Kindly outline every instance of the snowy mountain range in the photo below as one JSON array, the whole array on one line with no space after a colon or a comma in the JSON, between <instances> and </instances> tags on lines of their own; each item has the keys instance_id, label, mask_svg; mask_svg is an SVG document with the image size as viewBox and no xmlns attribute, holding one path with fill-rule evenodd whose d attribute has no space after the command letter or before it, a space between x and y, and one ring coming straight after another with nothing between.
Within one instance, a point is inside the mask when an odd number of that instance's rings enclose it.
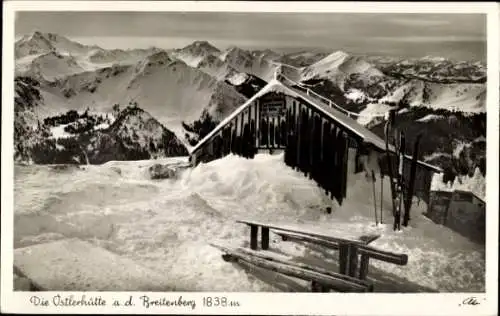
<instances>
[{"instance_id":1,"label":"snowy mountain range","mask_svg":"<svg viewBox=\"0 0 500 316\"><path fill-rule=\"evenodd\" d=\"M482 121L485 117L486 79L486 65L476 61L454 61L443 58L426 57L418 59L355 55L342 51L327 52L307 51L284 54L269 50L247 50L234 46L222 50L205 41L196 41L183 48L167 50L153 47L146 49L109 49L81 44L59 35L37 31L22 37L15 44L16 70L16 90L21 92L24 104L35 102L31 110L19 110L16 115L20 132L37 127L35 123L71 110L82 112L86 109L96 113L112 113L114 104L123 107L129 104L135 104L172 132L188 147L192 141L205 135L191 135L198 132L192 127L204 119L216 124L265 85L279 67L282 74L343 106L350 111L363 114L359 121L378 132L383 121L369 118L372 114L384 114L388 109L396 108L404 126L419 126L444 135L449 122L453 121L458 130L449 137L439 137L422 153L422 157L454 157L453 152L460 143L471 144L481 136L485 136ZM480 150L473 154L471 167L477 166L484 155ZM473 127L474 134L464 130Z\"/></svg>"}]
</instances>

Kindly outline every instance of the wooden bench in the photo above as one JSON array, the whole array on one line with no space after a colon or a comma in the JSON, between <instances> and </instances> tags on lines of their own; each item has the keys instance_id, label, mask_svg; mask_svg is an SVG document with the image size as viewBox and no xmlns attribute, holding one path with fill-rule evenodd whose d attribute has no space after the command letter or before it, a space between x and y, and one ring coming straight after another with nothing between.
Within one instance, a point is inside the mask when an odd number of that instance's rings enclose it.
<instances>
[{"instance_id":1,"label":"wooden bench","mask_svg":"<svg viewBox=\"0 0 500 316\"><path fill-rule=\"evenodd\" d=\"M293 277L299 278L304 280L311 281L311 290L314 292L328 292L332 289L339 292L373 292L373 285L369 282L316 267L301 263L291 261L289 257L282 255L266 251L258 251L242 248L233 248L226 246L215 244L210 244L224 252L223 259L226 261L243 261L259 267Z\"/></svg>"},{"instance_id":2,"label":"wooden bench","mask_svg":"<svg viewBox=\"0 0 500 316\"><path fill-rule=\"evenodd\" d=\"M267 223L250 220L238 220L237 222L250 226L250 248L256 251L258 244L258 234L259 226L261 229L261 246L263 250L269 249L269 230L281 236L283 240L300 241L321 245L327 248L339 251L339 273L364 280L366 279L368 272L370 258L399 265L406 265L409 257L405 254L398 254L381 250L369 246L367 245L381 236L379 235L370 235L347 238L341 238L318 232L314 232L291 226L273 223Z\"/></svg>"},{"instance_id":3,"label":"wooden bench","mask_svg":"<svg viewBox=\"0 0 500 316\"><path fill-rule=\"evenodd\" d=\"M300 241L307 242L323 246L330 249L339 250L339 258L340 272L348 275L355 276L357 269L357 255L360 255L358 278L363 280L367 277L370 258L376 260L382 261L399 265L406 265L408 261L408 256L405 254L398 254L373 248L367 245L352 245L347 247L351 249L344 250L344 245L319 238L297 233L290 233L285 231L273 230L276 234L281 236L283 241ZM348 264L349 258L352 264Z\"/></svg>"}]
</instances>

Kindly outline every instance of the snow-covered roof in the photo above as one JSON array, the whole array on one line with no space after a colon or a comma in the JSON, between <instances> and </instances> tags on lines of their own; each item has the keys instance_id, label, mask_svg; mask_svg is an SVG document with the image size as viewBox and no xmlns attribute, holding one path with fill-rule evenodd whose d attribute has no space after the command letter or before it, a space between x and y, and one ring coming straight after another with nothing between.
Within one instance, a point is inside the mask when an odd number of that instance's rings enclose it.
<instances>
[{"instance_id":1,"label":"snow-covered roof","mask_svg":"<svg viewBox=\"0 0 500 316\"><path fill-rule=\"evenodd\" d=\"M304 100L316 109L324 114L354 134L358 136L365 142L372 145L383 153L386 149L386 145L384 140L359 123L355 120L347 116L338 110L327 105L321 101L308 95L303 92L288 86L276 79L272 79L269 83L251 98L218 124L215 128L192 148L191 154L193 154L215 135L227 124L240 113L253 104L253 102L262 96L270 92L280 92L295 98L300 98ZM418 161L419 164L428 168L432 169L437 172L443 172L440 168L422 161ZM394 146L389 145L389 151L395 152ZM411 159L411 156L405 154L405 158Z\"/></svg>"},{"instance_id":2,"label":"snow-covered roof","mask_svg":"<svg viewBox=\"0 0 500 316\"><path fill-rule=\"evenodd\" d=\"M453 192L464 194L468 194L474 197L480 201L484 203L486 203L486 199L485 201L484 197L479 196L477 192L464 190L462 189L455 189Z\"/></svg>"}]
</instances>

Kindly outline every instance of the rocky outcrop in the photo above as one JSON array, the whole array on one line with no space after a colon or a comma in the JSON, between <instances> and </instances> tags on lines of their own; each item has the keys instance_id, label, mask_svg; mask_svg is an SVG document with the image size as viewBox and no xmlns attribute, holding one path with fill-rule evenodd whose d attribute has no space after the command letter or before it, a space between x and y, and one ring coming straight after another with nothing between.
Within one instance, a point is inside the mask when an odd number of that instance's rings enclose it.
<instances>
[{"instance_id":1,"label":"rocky outcrop","mask_svg":"<svg viewBox=\"0 0 500 316\"><path fill-rule=\"evenodd\" d=\"M141 160L161 157L184 156L188 155L187 149L174 133L166 128L148 113L134 105L126 108L121 112L113 124L106 128L99 128L101 120L84 114L84 118L80 115L65 115L45 119L43 123L39 123L37 129L28 126L24 122L27 116L26 111L20 112L15 122L20 126L17 130L15 157L17 161L27 161L42 164L100 164L112 160ZM52 125L47 124L71 118L80 122L86 118L84 126L86 128L65 128L69 133L63 137L55 137L51 132ZM72 122L65 122L67 127L73 127Z\"/></svg>"},{"instance_id":2,"label":"rocky outcrop","mask_svg":"<svg viewBox=\"0 0 500 316\"><path fill-rule=\"evenodd\" d=\"M172 179L177 177L176 169L168 165L156 164L155 164L148 168L148 170L151 179Z\"/></svg>"}]
</instances>

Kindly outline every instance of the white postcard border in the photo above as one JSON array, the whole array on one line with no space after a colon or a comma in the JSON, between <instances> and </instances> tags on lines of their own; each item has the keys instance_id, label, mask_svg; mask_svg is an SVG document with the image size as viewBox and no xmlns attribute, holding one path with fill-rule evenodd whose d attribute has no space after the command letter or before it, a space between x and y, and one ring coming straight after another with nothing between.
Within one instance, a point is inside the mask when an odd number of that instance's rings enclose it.
<instances>
[{"instance_id":1,"label":"white postcard border","mask_svg":"<svg viewBox=\"0 0 500 316\"><path fill-rule=\"evenodd\" d=\"M497 169L499 121L499 22L498 3L391 3L385 2L377 3L294 2L285 4L281 2L164 2L124 1L9 1L4 3L3 29L2 90L2 186L1 190L2 226L1 307L1 312L46 313L123 313L188 314L255 314L376 315L493 315L497 313L498 275L498 174ZM487 92L487 180L486 204L487 210L486 293L391 294L283 293L200 293L196 292L188 293L90 292L13 292L13 158L13 125L14 57L13 51L15 11L227 11L264 12L360 12L383 13L480 13L487 14L488 39L487 44L488 79ZM55 295L81 297L82 293L89 297L101 297L109 302L115 299L126 301L131 295L136 305L131 307L90 307L35 306L29 302L33 295L51 300ZM164 297L174 300L181 296L187 300L196 300L196 309L182 307L146 308L140 304L142 295L159 298ZM202 297L222 295L240 303L240 307L230 308L202 307ZM481 303L475 306L462 305L463 300L473 296Z\"/></svg>"}]
</instances>

